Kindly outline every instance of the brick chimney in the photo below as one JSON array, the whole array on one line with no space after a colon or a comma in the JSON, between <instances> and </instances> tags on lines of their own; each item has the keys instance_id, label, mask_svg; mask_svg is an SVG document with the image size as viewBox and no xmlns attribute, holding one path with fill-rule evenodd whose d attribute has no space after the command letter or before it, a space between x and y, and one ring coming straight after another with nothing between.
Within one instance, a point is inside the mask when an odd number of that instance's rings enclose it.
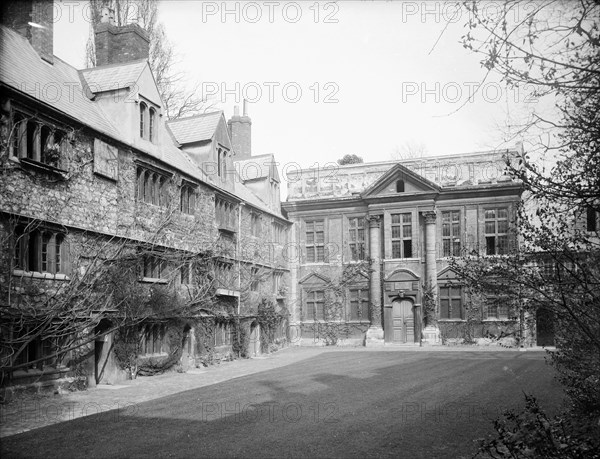
<instances>
[{"instance_id":1,"label":"brick chimney","mask_svg":"<svg viewBox=\"0 0 600 459\"><path fill-rule=\"evenodd\" d=\"M95 26L95 36L96 66L124 63L149 58L149 38L147 32L136 23L129 24L124 26L116 26L114 22L114 11L107 8L103 8L101 18L101 22Z\"/></svg>"},{"instance_id":2,"label":"brick chimney","mask_svg":"<svg viewBox=\"0 0 600 459\"><path fill-rule=\"evenodd\" d=\"M32 46L41 57L49 63L53 63L53 38L54 6L52 1L32 0L24 0L22 1L3 1L1 8L1 22L7 26L15 30L29 40Z\"/></svg>"},{"instance_id":3,"label":"brick chimney","mask_svg":"<svg viewBox=\"0 0 600 459\"><path fill-rule=\"evenodd\" d=\"M232 141L232 145L236 155L235 160L243 160L251 158L251 120L247 113L247 101L244 99L243 112L243 116L239 115L239 106L234 106L234 114L228 122L228 128Z\"/></svg>"}]
</instances>

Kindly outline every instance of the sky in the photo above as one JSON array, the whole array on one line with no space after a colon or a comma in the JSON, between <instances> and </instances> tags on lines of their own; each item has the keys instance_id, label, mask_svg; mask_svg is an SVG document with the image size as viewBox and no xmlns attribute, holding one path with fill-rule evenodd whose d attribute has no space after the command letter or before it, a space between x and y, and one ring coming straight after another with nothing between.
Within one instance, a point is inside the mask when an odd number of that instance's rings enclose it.
<instances>
[{"instance_id":1,"label":"sky","mask_svg":"<svg viewBox=\"0 0 600 459\"><path fill-rule=\"evenodd\" d=\"M488 78L477 93L474 88L486 77L478 57L464 49L459 39L466 31L467 13L456 9L452 3L432 2L347 1L335 2L207 2L188 0L159 2L159 17L178 55L178 68L186 74L189 85L199 83L201 93L229 119L235 105L241 105L244 97L248 99L248 113L252 120L252 154L274 153L281 164L294 162L305 168L334 162L346 154L357 154L368 162L391 160L398 149L407 144L424 145L428 155L456 154L514 146L514 141L503 143L503 126L517 113L526 112L536 106L524 87L521 91L507 90L497 77ZM77 68L84 67L85 43L89 33L86 2L59 2L54 6L62 14L55 24L55 54ZM488 15L496 14L497 4L488 3Z\"/></svg>"}]
</instances>

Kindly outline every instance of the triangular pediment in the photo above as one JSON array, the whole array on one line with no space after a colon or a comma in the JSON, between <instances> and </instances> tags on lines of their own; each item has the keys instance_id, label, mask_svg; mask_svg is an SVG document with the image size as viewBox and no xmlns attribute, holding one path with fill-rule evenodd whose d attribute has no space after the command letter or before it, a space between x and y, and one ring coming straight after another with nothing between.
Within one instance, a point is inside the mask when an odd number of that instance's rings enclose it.
<instances>
[{"instance_id":1,"label":"triangular pediment","mask_svg":"<svg viewBox=\"0 0 600 459\"><path fill-rule=\"evenodd\" d=\"M358 271L352 274L353 275L348 276L346 284L350 286L367 283L369 282L369 276L367 272L362 271Z\"/></svg>"},{"instance_id":2,"label":"triangular pediment","mask_svg":"<svg viewBox=\"0 0 600 459\"><path fill-rule=\"evenodd\" d=\"M444 280L444 281L457 280L458 277L456 273L449 267L447 267L443 269L437 274L437 279L441 281Z\"/></svg>"},{"instance_id":3,"label":"triangular pediment","mask_svg":"<svg viewBox=\"0 0 600 459\"><path fill-rule=\"evenodd\" d=\"M318 273L312 273L305 275L300 281L299 279L299 284L308 285L321 285L330 283L330 279L328 277Z\"/></svg>"},{"instance_id":4,"label":"triangular pediment","mask_svg":"<svg viewBox=\"0 0 600 459\"><path fill-rule=\"evenodd\" d=\"M401 164L396 164L368 188L363 191L362 196L364 198L379 196L407 196L426 193L439 192L440 188L438 185L416 173Z\"/></svg>"}]
</instances>

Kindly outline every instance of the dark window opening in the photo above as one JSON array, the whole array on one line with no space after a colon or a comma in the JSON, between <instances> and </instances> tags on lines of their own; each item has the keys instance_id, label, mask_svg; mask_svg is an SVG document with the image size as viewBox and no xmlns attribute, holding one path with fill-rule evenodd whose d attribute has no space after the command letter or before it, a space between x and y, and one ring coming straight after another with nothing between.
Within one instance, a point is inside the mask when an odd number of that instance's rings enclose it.
<instances>
[{"instance_id":1,"label":"dark window opening","mask_svg":"<svg viewBox=\"0 0 600 459\"><path fill-rule=\"evenodd\" d=\"M397 180L396 183L396 192L404 192L405 190L405 184L403 180Z\"/></svg>"},{"instance_id":2,"label":"dark window opening","mask_svg":"<svg viewBox=\"0 0 600 459\"><path fill-rule=\"evenodd\" d=\"M598 228L597 213L593 207L588 207L587 210L587 231L593 232L597 231Z\"/></svg>"}]
</instances>

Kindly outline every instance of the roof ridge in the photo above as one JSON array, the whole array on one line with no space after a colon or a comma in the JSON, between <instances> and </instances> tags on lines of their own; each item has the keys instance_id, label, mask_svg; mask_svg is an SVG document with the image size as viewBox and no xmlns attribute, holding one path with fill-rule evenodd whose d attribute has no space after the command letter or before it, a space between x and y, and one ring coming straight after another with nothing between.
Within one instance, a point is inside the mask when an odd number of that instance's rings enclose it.
<instances>
[{"instance_id":1,"label":"roof ridge","mask_svg":"<svg viewBox=\"0 0 600 459\"><path fill-rule=\"evenodd\" d=\"M80 71L85 72L89 72L97 70L102 70L110 68L119 67L125 67L130 66L137 65L141 63L146 63L149 61L146 59L139 59L133 61L122 63L105 64L105 65L91 67L83 69L77 69Z\"/></svg>"},{"instance_id":2,"label":"roof ridge","mask_svg":"<svg viewBox=\"0 0 600 459\"><path fill-rule=\"evenodd\" d=\"M205 117L210 115L219 114L223 114L223 110L216 110L218 111L209 112L201 114L189 116L190 117L179 118L171 120L167 120L168 125L169 124L190 120Z\"/></svg>"}]
</instances>

